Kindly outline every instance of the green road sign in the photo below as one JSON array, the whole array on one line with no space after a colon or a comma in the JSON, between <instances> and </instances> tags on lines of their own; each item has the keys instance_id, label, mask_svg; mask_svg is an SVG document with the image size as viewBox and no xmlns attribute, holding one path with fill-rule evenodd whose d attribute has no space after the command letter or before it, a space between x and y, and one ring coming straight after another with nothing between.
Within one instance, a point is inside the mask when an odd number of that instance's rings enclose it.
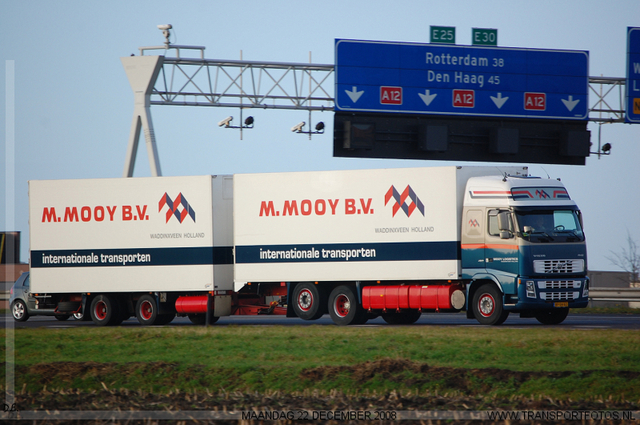
<instances>
[{"instance_id":1,"label":"green road sign","mask_svg":"<svg viewBox=\"0 0 640 425\"><path fill-rule=\"evenodd\" d=\"M455 44L455 27L434 26L430 26L430 42L432 43L451 44Z\"/></svg>"},{"instance_id":2,"label":"green road sign","mask_svg":"<svg viewBox=\"0 0 640 425\"><path fill-rule=\"evenodd\" d=\"M497 29L492 29L472 28L472 45L476 45L497 46Z\"/></svg>"}]
</instances>

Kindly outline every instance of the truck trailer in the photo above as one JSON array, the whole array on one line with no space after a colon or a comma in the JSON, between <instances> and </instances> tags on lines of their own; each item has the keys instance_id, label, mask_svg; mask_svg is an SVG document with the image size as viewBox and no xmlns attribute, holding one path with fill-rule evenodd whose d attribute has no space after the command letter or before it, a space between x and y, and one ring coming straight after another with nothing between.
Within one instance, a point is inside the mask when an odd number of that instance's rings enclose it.
<instances>
[{"instance_id":1,"label":"truck trailer","mask_svg":"<svg viewBox=\"0 0 640 425\"><path fill-rule=\"evenodd\" d=\"M588 288L586 246L580 210L559 180L529 176L527 167L448 167L168 177L40 181L29 181L30 217L30 280L37 308L54 309L60 314L78 314L98 325L116 325L134 315L142 325L168 324L175 316L187 316L195 324L212 324L221 316L271 314L315 320L328 313L337 325L361 324L380 315L388 324L413 324L423 312L461 312L485 325L500 325L511 312L534 318L544 324L560 324L571 309L588 306Z\"/></svg>"}]
</instances>

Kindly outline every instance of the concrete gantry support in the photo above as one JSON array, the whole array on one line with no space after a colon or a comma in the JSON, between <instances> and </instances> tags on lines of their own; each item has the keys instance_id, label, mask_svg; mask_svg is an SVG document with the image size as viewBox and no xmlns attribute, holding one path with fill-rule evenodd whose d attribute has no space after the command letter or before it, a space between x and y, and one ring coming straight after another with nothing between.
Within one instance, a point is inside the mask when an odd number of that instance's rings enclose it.
<instances>
[{"instance_id":1,"label":"concrete gantry support","mask_svg":"<svg viewBox=\"0 0 640 425\"><path fill-rule=\"evenodd\" d=\"M144 133L152 176L162 176L150 111L150 97L156 80L162 67L164 56L132 56L120 58L124 67L134 94L134 109L133 118L124 170L123 177L132 177L134 169L141 128Z\"/></svg>"}]
</instances>

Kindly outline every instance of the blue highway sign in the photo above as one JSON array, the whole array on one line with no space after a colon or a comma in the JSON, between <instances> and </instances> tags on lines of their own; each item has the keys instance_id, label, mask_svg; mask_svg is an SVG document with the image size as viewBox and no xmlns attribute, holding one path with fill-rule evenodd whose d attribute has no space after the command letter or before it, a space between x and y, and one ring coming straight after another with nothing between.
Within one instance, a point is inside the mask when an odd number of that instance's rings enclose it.
<instances>
[{"instance_id":1,"label":"blue highway sign","mask_svg":"<svg viewBox=\"0 0 640 425\"><path fill-rule=\"evenodd\" d=\"M629 27L627 41L627 66L626 89L626 122L631 123L640 123L640 28Z\"/></svg>"},{"instance_id":2,"label":"blue highway sign","mask_svg":"<svg viewBox=\"0 0 640 425\"><path fill-rule=\"evenodd\" d=\"M335 109L340 111L482 116L497 117L588 120L588 51L552 50L391 42L336 39L335 49L336 60L335 65L336 80Z\"/></svg>"}]
</instances>

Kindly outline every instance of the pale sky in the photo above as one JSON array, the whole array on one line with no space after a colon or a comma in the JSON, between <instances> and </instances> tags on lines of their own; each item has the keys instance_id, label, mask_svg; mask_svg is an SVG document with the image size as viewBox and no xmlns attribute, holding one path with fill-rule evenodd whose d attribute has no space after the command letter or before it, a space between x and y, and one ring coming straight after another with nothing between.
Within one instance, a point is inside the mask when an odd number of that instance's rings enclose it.
<instances>
[{"instance_id":1,"label":"pale sky","mask_svg":"<svg viewBox=\"0 0 640 425\"><path fill-rule=\"evenodd\" d=\"M429 25L455 26L457 44L470 44L472 28L497 28L499 46L511 47L588 50L590 76L625 77L627 26L640 27L640 1L624 0L606 4L590 0L512 1L244 1L227 2L215 1L113 1L109 2L2 0L0 4L0 133L1 147L0 228L22 231L22 261L28 261L28 181L34 179L66 179L120 177L123 170L133 110L133 95L119 58L138 53L138 46L160 45L164 41L157 24L173 24L174 43L205 46L206 59L240 59L260 61L310 62L333 64L335 38L389 41L429 42ZM164 176L317 170L458 165L454 162L348 159L332 158L333 112L314 113L314 122L322 120L327 126L325 134L309 138L290 132L292 126L309 118L304 111L253 110L244 114L256 117L255 129L243 132L243 141L236 130L218 128L217 123L226 116L240 117L236 109L153 106L151 112ZM617 270L606 257L626 246L627 231L640 242L638 224L640 167L640 125L610 124L602 126L602 142L614 145L610 156L588 158L586 166L545 166L530 164L533 175L560 177L584 214L590 270ZM150 175L145 148L139 151L135 176ZM7 96L8 67L13 67L15 104ZM591 122L592 141L597 147L598 125ZM7 149L7 136L15 141L15 150Z\"/></svg>"}]
</instances>

